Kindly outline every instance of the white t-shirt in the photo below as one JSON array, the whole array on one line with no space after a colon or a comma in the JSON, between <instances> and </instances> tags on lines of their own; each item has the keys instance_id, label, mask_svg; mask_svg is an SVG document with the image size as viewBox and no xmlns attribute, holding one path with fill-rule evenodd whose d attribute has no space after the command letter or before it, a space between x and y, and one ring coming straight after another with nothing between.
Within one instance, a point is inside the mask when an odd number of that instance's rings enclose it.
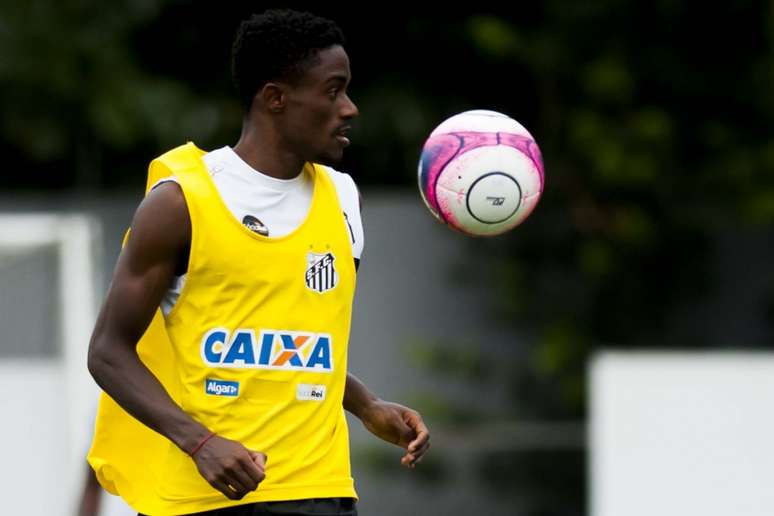
<instances>
[{"instance_id":1,"label":"white t-shirt","mask_svg":"<svg viewBox=\"0 0 774 516\"><path fill-rule=\"evenodd\" d=\"M298 227L305 219L310 206L313 192L313 182L308 173L303 172L293 179L285 180L265 175L249 166L230 147L226 146L203 155L203 160L209 171L214 183L226 206L237 219L250 229L269 238L287 235ZM325 167L335 186L352 244L353 258L360 260L364 246L364 242L358 190L351 176L329 167ZM169 313L180 295L186 276L174 277L173 283L162 299L161 308L165 315ZM175 181L174 176L160 180L154 187L166 181Z\"/></svg>"}]
</instances>

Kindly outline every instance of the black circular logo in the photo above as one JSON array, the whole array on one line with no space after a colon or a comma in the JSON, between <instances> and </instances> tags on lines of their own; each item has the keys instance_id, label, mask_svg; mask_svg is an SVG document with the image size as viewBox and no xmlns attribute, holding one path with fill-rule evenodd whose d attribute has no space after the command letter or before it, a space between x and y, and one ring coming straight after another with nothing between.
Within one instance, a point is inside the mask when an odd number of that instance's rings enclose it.
<instances>
[{"instance_id":1,"label":"black circular logo","mask_svg":"<svg viewBox=\"0 0 774 516\"><path fill-rule=\"evenodd\" d=\"M245 215L242 220L242 224L252 231L260 235L265 236L269 236L269 231L267 227L257 218L251 215Z\"/></svg>"}]
</instances>

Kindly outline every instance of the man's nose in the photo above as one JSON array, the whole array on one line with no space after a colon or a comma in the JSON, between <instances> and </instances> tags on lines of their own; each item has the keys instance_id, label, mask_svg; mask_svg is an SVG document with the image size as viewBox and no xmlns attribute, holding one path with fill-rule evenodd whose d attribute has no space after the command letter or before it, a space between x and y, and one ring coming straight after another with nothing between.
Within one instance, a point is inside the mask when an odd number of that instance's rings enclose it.
<instances>
[{"instance_id":1,"label":"man's nose","mask_svg":"<svg viewBox=\"0 0 774 516\"><path fill-rule=\"evenodd\" d=\"M359 115L359 111L356 105L350 98L348 95L345 95L345 102L342 108L341 114L342 118L349 119L357 117Z\"/></svg>"}]
</instances>

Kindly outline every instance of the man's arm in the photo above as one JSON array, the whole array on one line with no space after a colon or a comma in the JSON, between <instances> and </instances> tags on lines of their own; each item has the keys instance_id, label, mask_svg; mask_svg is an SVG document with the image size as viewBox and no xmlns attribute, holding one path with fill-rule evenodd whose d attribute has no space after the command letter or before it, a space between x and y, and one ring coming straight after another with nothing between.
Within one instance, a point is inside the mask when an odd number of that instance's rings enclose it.
<instances>
[{"instance_id":1,"label":"man's arm","mask_svg":"<svg viewBox=\"0 0 774 516\"><path fill-rule=\"evenodd\" d=\"M418 412L399 404L381 400L368 390L366 386L354 375L348 372L343 403L345 409L360 419L368 430L384 440L402 447L407 451L401 459L402 466L413 467L420 462L430 446L430 440L429 431Z\"/></svg>"},{"instance_id":2,"label":"man's arm","mask_svg":"<svg viewBox=\"0 0 774 516\"><path fill-rule=\"evenodd\" d=\"M158 380L140 360L136 350L137 343L148 326L175 274L186 267L191 232L190 221L184 197L178 185L170 182L155 188L141 203L135 215L127 242L119 257L108 293L99 315L90 343L88 357L89 370L100 387L131 415L152 429L168 438L182 450L190 454L211 433L208 429L185 413L171 398ZM263 480L265 456L261 453L248 450L239 443L215 436L210 439L192 456L200 473L214 487L231 499L240 499Z\"/></svg>"},{"instance_id":3,"label":"man's arm","mask_svg":"<svg viewBox=\"0 0 774 516\"><path fill-rule=\"evenodd\" d=\"M347 375L343 405L345 409L360 419L368 430L382 439L405 448L406 452L401 459L401 465L413 468L419 462L430 447L429 437L429 431L418 412L396 403L383 401L370 392L362 382L349 372ZM358 197L359 208L362 213L363 199L361 192L355 185ZM357 271L360 260L356 258L354 263Z\"/></svg>"}]
</instances>

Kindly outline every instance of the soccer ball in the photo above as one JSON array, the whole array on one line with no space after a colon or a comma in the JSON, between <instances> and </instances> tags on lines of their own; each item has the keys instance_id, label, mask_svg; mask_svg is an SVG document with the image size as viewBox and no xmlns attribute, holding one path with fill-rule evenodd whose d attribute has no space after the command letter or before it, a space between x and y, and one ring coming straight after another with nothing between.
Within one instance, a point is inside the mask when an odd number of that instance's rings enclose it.
<instances>
[{"instance_id":1,"label":"soccer ball","mask_svg":"<svg viewBox=\"0 0 774 516\"><path fill-rule=\"evenodd\" d=\"M528 131L517 121L501 113L485 110L473 110L454 115L436 127L424 144L418 168L419 187L424 203L436 218L453 229L471 236L494 236L512 229L525 220L535 207L542 194L544 185L544 169L541 154L537 144Z\"/></svg>"}]
</instances>

